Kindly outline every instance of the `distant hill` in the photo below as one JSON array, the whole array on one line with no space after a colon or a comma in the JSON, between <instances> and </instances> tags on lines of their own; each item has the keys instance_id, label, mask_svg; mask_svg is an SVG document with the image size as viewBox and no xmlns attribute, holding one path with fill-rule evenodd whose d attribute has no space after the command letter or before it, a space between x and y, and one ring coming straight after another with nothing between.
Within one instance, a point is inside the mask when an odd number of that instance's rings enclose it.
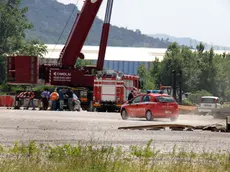
<instances>
[{"instance_id":1,"label":"distant hill","mask_svg":"<svg viewBox=\"0 0 230 172\"><path fill-rule=\"evenodd\" d=\"M59 44L64 44L67 38L69 33L72 26L78 10L74 4L65 5L60 3L55 0L22 0L21 7L28 6L29 8L28 15L28 19L32 22L35 27L33 31L27 31L27 38L38 38L42 41L47 44L56 44L59 39ZM124 28L120 28L116 26L112 26L110 32L108 44L110 46L121 46L142 47L163 48L167 48L170 43L169 42L161 41L160 39L149 36L143 34L138 30L135 31ZM101 29L103 21L98 18L96 18L85 44L90 45L99 45L101 33ZM71 16L69 22L66 27L61 38L60 36L66 23L68 20L69 16ZM73 9L75 11L72 13Z\"/></svg>"},{"instance_id":2,"label":"distant hill","mask_svg":"<svg viewBox=\"0 0 230 172\"><path fill-rule=\"evenodd\" d=\"M165 34L152 34L148 36L152 36L152 37L161 39L162 41L164 40L168 40L170 42L176 42L180 45L184 45L186 46L195 48L199 43L200 45L200 42L203 42L205 46L206 49L210 49L213 46L214 49L217 50L230 50L230 47L227 47L215 45L211 45L206 43L202 41L200 41L187 37L175 37Z\"/></svg>"}]
</instances>

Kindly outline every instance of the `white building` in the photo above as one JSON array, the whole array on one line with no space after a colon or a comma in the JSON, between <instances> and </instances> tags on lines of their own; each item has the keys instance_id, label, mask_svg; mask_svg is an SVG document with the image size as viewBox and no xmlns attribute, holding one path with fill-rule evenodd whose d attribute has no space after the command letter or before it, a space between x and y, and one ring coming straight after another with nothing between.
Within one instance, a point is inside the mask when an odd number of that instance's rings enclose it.
<instances>
[{"instance_id":1,"label":"white building","mask_svg":"<svg viewBox=\"0 0 230 172\"><path fill-rule=\"evenodd\" d=\"M164 56L167 49L159 48L150 48L128 47L112 47L108 46L106 50L106 54L105 58L104 67L105 69L109 69L118 70L123 72L127 74L135 74L137 73L137 69L140 64L145 64L147 68L150 66L151 62L155 61L157 57L160 61L162 61ZM46 44L48 52L44 57L46 57L41 61L48 63L56 63L60 53L64 45L63 45ZM98 57L99 46L84 46L82 50L82 52L85 56L86 61L87 60L92 60L95 64ZM230 50L229 52L218 50L214 52L218 54L222 54L225 52L230 54Z\"/></svg>"}]
</instances>

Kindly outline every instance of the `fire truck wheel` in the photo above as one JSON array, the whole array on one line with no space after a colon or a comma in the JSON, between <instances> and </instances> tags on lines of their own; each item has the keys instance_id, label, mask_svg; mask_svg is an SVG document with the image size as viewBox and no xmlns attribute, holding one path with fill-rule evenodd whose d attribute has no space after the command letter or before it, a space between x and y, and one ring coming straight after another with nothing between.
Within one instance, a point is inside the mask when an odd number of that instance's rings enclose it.
<instances>
[{"instance_id":1,"label":"fire truck wheel","mask_svg":"<svg viewBox=\"0 0 230 172\"><path fill-rule=\"evenodd\" d=\"M127 112L124 108L121 112L121 116L123 120L127 120L129 117Z\"/></svg>"},{"instance_id":2,"label":"fire truck wheel","mask_svg":"<svg viewBox=\"0 0 230 172\"><path fill-rule=\"evenodd\" d=\"M153 121L153 119L152 112L148 110L146 113L146 120L149 121Z\"/></svg>"}]
</instances>

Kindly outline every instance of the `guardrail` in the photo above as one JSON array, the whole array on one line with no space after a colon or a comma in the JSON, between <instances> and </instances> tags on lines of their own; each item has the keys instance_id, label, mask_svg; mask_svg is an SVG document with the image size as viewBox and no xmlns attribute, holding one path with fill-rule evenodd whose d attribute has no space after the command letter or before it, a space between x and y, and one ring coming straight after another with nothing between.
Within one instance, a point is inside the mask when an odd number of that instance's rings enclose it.
<instances>
[{"instance_id":1,"label":"guardrail","mask_svg":"<svg viewBox=\"0 0 230 172\"><path fill-rule=\"evenodd\" d=\"M18 102L19 103L18 101L15 101L15 97L17 96L9 95L4 95L0 96L0 107L3 107L10 108L18 106L20 107L27 107L27 106L29 102L29 98L24 98L20 100L20 106L19 106ZM41 106L41 101L40 103L39 99L34 99L33 102L34 100L34 105L36 108Z\"/></svg>"}]
</instances>

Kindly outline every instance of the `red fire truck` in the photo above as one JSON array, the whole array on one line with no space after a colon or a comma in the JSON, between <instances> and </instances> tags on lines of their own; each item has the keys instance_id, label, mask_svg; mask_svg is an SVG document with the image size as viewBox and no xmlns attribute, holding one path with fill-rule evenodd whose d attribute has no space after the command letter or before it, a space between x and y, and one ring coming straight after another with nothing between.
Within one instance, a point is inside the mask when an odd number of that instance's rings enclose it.
<instances>
[{"instance_id":1,"label":"red fire truck","mask_svg":"<svg viewBox=\"0 0 230 172\"><path fill-rule=\"evenodd\" d=\"M139 88L139 77L134 75L127 75L121 73L121 72L110 70L106 70L102 75L95 77L94 84L93 102L93 106L96 110L101 112L108 111L119 111L122 104L127 101L128 96L130 92L134 88Z\"/></svg>"}]
</instances>

